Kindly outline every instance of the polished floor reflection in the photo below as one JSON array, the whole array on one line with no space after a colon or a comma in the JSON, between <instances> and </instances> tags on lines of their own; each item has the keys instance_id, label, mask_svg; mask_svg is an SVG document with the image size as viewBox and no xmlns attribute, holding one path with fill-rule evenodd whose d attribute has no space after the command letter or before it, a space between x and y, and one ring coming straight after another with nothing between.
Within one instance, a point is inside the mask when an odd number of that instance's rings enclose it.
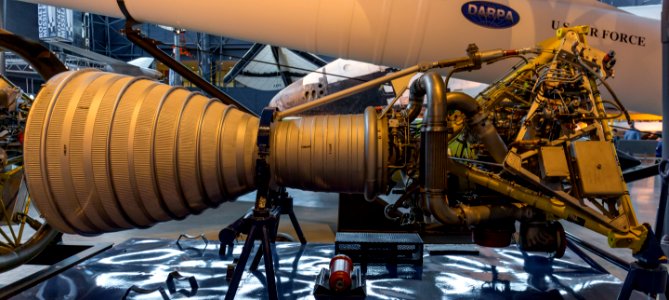
<instances>
[{"instance_id":1,"label":"polished floor reflection","mask_svg":"<svg viewBox=\"0 0 669 300\"><path fill-rule=\"evenodd\" d=\"M243 215L253 204L255 197L254 192L241 197L235 202L225 203L216 209L205 210L202 214L188 217L184 220L162 223L148 229L132 230L105 234L95 237L85 237L70 235L64 237L65 241L81 241L121 243L132 238L170 238L175 239L182 233L197 235L203 233L208 239L216 241L220 229ZM289 190L290 194L295 198L295 211L306 237L309 242L320 242L333 243L337 226L338 194L326 193L315 193L296 190ZM633 204L640 222L647 222L654 226L659 199L661 182L660 177L652 177L634 182L628 185ZM605 237L574 224L563 222L567 231L604 249L608 249L613 254L629 261L633 260L630 250L624 249L609 249ZM281 222L279 230L295 236L293 229L286 216ZM621 279L626 272L612 268L612 273Z\"/></svg>"},{"instance_id":2,"label":"polished floor reflection","mask_svg":"<svg viewBox=\"0 0 669 300\"><path fill-rule=\"evenodd\" d=\"M367 299L609 299L620 290L620 281L612 275L603 273L591 267L570 249L561 259L523 253L513 246L501 250L470 245L427 245L422 265L402 264L376 264L367 266L365 273ZM242 248L237 246L233 255L220 257L215 245L206 246L200 241L195 241L180 249L172 240L131 239L18 295L13 299L120 299L132 285L145 289L167 288L165 281L169 273L176 270L183 276L194 276L199 289L195 292L187 282L175 282L176 289L193 296L187 299L221 299L227 290L226 269ZM277 243L274 267L277 277L277 289L281 299L313 299L313 288L316 277L323 268L327 268L334 251L334 245L313 243L303 246L296 243ZM236 299L266 299L267 289L263 264L257 271L246 271L242 277ZM135 299L160 298L156 292L149 295L140 295ZM173 298L185 299L184 294L170 293ZM636 293L631 299L641 299Z\"/></svg>"}]
</instances>

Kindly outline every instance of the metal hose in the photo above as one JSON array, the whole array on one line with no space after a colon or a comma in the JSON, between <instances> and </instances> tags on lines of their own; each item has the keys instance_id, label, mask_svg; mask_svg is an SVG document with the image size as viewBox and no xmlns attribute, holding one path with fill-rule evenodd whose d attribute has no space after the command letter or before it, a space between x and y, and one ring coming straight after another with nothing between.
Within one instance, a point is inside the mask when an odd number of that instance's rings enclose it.
<instances>
[{"instance_id":1,"label":"metal hose","mask_svg":"<svg viewBox=\"0 0 669 300\"><path fill-rule=\"evenodd\" d=\"M422 154L423 174L425 189L428 194L441 194L447 189L447 172L446 163L448 155L447 148L447 136L446 89L443 81L440 75L433 71L429 71L413 82L410 91L410 99L414 99L413 103L417 103L417 99L421 99L426 95L426 111L423 119L422 132Z\"/></svg>"},{"instance_id":2,"label":"metal hose","mask_svg":"<svg viewBox=\"0 0 669 300\"><path fill-rule=\"evenodd\" d=\"M440 222L444 224L456 224L471 225L493 220L513 218L521 218L526 211L513 205L491 205L469 206L462 204L455 207L451 207L445 194L447 187L448 140L447 131L447 108L459 110L464 113L467 118L469 126L486 147L496 161L502 162L507 151L505 145L494 128L473 98L463 93L446 93L446 87L439 74L435 72L427 72L412 84L410 98L414 104L425 95L427 96L427 107L423 121L422 131L424 140L422 161L424 173L424 182L426 202L432 215Z\"/></svg>"},{"instance_id":3,"label":"metal hose","mask_svg":"<svg viewBox=\"0 0 669 300\"><path fill-rule=\"evenodd\" d=\"M413 122L420 113L422 109L423 103L423 97L425 94L424 89L421 88L419 92L418 84L412 84L410 87L409 99L409 103L407 107L407 117L409 123Z\"/></svg>"},{"instance_id":4,"label":"metal hose","mask_svg":"<svg viewBox=\"0 0 669 300\"><path fill-rule=\"evenodd\" d=\"M472 97L466 94L459 92L448 93L446 102L448 109L453 109L461 111L467 119L467 124L474 134L485 147L493 158L498 163L502 163L504 160L508 151L506 145L497 132L495 127L488 119L486 114Z\"/></svg>"},{"instance_id":5,"label":"metal hose","mask_svg":"<svg viewBox=\"0 0 669 300\"><path fill-rule=\"evenodd\" d=\"M443 224L466 225L474 225L486 222L508 219L529 219L532 215L532 211L527 207L520 207L508 204L492 205L482 205L470 206L462 204L452 207L449 204L448 197L445 195L438 196L433 194L428 200L430 211L436 220Z\"/></svg>"}]
</instances>

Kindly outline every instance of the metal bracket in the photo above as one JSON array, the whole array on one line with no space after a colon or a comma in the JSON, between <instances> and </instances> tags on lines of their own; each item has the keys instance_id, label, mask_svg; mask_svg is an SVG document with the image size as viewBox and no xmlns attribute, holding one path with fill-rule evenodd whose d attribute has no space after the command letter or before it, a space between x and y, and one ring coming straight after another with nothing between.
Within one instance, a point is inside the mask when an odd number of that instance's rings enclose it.
<instances>
[{"instance_id":1,"label":"metal bracket","mask_svg":"<svg viewBox=\"0 0 669 300\"><path fill-rule=\"evenodd\" d=\"M169 300L170 298L165 291L165 289L161 286L157 288L153 289L146 289L139 287L135 285L133 285L129 288L128 288L122 298L123 300L127 299L132 292L136 293L137 294L143 294L141 295L151 294L158 291L163 299L165 300Z\"/></svg>"},{"instance_id":2,"label":"metal bracket","mask_svg":"<svg viewBox=\"0 0 669 300\"><path fill-rule=\"evenodd\" d=\"M269 188L269 184L271 177L269 164L267 160L270 150L270 136L271 124L278 109L274 107L266 107L262 112L260 118L256 144L258 149L258 156L256 160L256 167L255 180L257 187L257 192L256 201L254 209L254 214L264 213L268 214L267 204Z\"/></svg>"},{"instance_id":3,"label":"metal bracket","mask_svg":"<svg viewBox=\"0 0 669 300\"><path fill-rule=\"evenodd\" d=\"M45 81L48 80L56 74L67 71L67 67L59 60L55 54L45 47L37 42L29 40L5 30L0 29L0 47L10 51L18 55L29 63Z\"/></svg>"},{"instance_id":4,"label":"metal bracket","mask_svg":"<svg viewBox=\"0 0 669 300\"><path fill-rule=\"evenodd\" d=\"M194 276L185 276L181 275L178 271L174 271L169 273L166 282L170 294L180 293L187 297L191 297L197 294L199 287L198 283ZM176 290L175 284L174 280L181 281L188 281L190 286L190 291L183 289Z\"/></svg>"},{"instance_id":5,"label":"metal bracket","mask_svg":"<svg viewBox=\"0 0 669 300\"><path fill-rule=\"evenodd\" d=\"M259 156L264 159L269 156L270 144L270 129L271 124L274 120L274 115L279 110L275 107L265 107L260 116L259 126L257 140L257 144L259 152Z\"/></svg>"},{"instance_id":6,"label":"metal bracket","mask_svg":"<svg viewBox=\"0 0 669 300\"><path fill-rule=\"evenodd\" d=\"M667 258L664 254L660 246L659 242L649 224L644 224L648 231L642 250L633 255L637 260L630 265L629 271L626 277L617 299L621 300L630 299L633 289L649 295L665 294L667 292L668 278L667 269L663 264L667 263Z\"/></svg>"},{"instance_id":7,"label":"metal bracket","mask_svg":"<svg viewBox=\"0 0 669 300\"><path fill-rule=\"evenodd\" d=\"M209 243L208 239L202 234L196 236L192 236L187 234L180 234L176 242L178 248L181 250L191 248L189 247L183 247L181 244L182 239L187 240L193 240L200 239L204 241L205 245L205 247L201 250L205 251Z\"/></svg>"},{"instance_id":8,"label":"metal bracket","mask_svg":"<svg viewBox=\"0 0 669 300\"><path fill-rule=\"evenodd\" d=\"M178 271L174 271L169 273L165 283L167 286L170 293L171 294L179 293L187 297L191 297L197 294L199 287L198 283L194 276L185 276L181 275ZM127 289L122 299L127 299L132 292L144 295L159 292L162 298L162 299L169 300L170 298L166 292L163 286L151 289L143 288L136 285L132 285L131 287ZM185 289L181 289L177 290L176 287L175 281L188 281L190 286L190 291Z\"/></svg>"}]
</instances>

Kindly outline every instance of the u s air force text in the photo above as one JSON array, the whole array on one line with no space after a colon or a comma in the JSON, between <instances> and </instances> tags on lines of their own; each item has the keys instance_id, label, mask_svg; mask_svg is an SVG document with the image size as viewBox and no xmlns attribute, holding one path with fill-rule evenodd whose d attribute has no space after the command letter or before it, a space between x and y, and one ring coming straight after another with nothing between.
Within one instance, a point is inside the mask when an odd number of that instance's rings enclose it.
<instances>
[{"instance_id":1,"label":"u s air force text","mask_svg":"<svg viewBox=\"0 0 669 300\"><path fill-rule=\"evenodd\" d=\"M629 33L622 32L609 30L605 29L599 29L591 26L588 34L589 36L601 39L614 41L631 45L645 47L646 45L646 37ZM569 27L570 23L562 21L556 20L552 20L552 29L556 30L561 27Z\"/></svg>"}]
</instances>

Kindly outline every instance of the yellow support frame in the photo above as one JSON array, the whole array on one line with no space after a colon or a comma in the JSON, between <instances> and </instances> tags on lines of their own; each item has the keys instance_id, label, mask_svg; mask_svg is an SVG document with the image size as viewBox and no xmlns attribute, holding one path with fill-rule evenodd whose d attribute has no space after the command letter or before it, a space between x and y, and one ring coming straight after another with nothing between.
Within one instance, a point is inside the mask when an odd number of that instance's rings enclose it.
<instances>
[{"instance_id":1,"label":"yellow support frame","mask_svg":"<svg viewBox=\"0 0 669 300\"><path fill-rule=\"evenodd\" d=\"M642 248L649 232L645 225L639 224L631 203L631 199L625 185L625 193L618 198L619 215L612 219L593 215L593 211L561 200L556 197L542 194L512 181L507 180L496 174L483 171L470 166L459 163L449 159L448 167L449 171L458 176L507 196L522 203L539 209L557 218L572 221L607 237L609 246L613 248L628 248L637 254ZM534 72L536 67L550 63L561 49L569 45L565 45L565 41L569 33L576 33L576 39L586 47L586 35L589 31L589 26L578 26L576 27L558 29L555 37L547 40L537 45L541 52L531 61L493 85L487 93L487 99L501 99L495 95L507 92L507 87L520 76L528 76L527 72ZM593 79L589 77L589 84L594 96L593 102L599 116L605 116L606 114L603 103ZM613 134L610 126L605 122L599 122L597 130L599 138L611 142ZM477 100L487 109L496 105L495 101L487 101L480 96ZM623 180L622 173L618 167L618 174L613 174Z\"/></svg>"}]
</instances>

